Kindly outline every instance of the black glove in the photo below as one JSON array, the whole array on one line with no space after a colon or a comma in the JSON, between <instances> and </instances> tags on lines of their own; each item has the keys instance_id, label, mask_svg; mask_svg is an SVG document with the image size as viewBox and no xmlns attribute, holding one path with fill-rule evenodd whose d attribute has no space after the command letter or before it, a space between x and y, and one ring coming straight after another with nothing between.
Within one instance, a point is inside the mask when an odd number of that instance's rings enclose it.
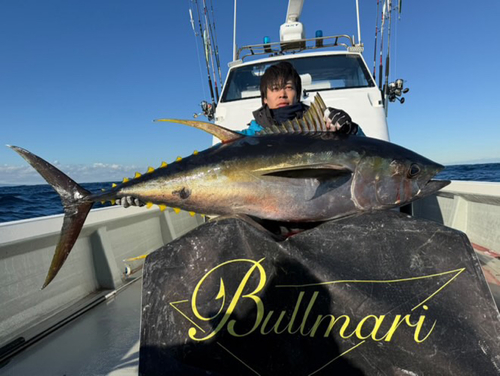
<instances>
[{"instance_id":1,"label":"black glove","mask_svg":"<svg viewBox=\"0 0 500 376\"><path fill-rule=\"evenodd\" d=\"M345 111L329 107L324 111L324 120L326 124L327 130L344 134L357 134L358 126L354 123L353 123L351 118Z\"/></svg>"}]
</instances>

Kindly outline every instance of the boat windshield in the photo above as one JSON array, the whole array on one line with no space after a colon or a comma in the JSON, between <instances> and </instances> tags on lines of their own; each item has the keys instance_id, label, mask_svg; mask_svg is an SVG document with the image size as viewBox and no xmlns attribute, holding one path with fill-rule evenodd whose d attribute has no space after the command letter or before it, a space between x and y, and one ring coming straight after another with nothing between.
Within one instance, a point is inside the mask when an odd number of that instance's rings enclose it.
<instances>
[{"instance_id":1,"label":"boat windshield","mask_svg":"<svg viewBox=\"0 0 500 376\"><path fill-rule=\"evenodd\" d=\"M361 57L357 55L347 54L340 55L318 56L285 60L290 62L298 72L301 77L303 90L310 91L320 91L370 87L376 86L375 85ZM275 62L258 63L253 65L248 65L232 69L220 102L227 102L244 99L260 97L260 78L268 67L277 63Z\"/></svg>"}]
</instances>

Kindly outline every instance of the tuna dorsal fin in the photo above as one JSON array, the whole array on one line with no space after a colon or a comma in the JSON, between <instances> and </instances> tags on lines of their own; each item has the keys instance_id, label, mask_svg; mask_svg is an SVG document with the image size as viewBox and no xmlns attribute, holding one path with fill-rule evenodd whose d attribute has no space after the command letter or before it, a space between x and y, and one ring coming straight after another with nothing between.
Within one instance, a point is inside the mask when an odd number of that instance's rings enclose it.
<instances>
[{"instance_id":1,"label":"tuna dorsal fin","mask_svg":"<svg viewBox=\"0 0 500 376\"><path fill-rule=\"evenodd\" d=\"M326 106L320 95L321 94L316 94L314 100L307 111L303 115L301 119L296 118L290 121L288 121L278 126L265 127L263 130L256 134L260 136L274 134L312 134L320 132L327 132L323 116Z\"/></svg>"},{"instance_id":2,"label":"tuna dorsal fin","mask_svg":"<svg viewBox=\"0 0 500 376\"><path fill-rule=\"evenodd\" d=\"M191 120L169 119L158 119L154 122L160 122L158 121L177 123L187 125L192 127L197 128L209 133L218 138L223 142L227 142L235 140L244 137L242 134L236 132L223 127L213 123Z\"/></svg>"}]
</instances>

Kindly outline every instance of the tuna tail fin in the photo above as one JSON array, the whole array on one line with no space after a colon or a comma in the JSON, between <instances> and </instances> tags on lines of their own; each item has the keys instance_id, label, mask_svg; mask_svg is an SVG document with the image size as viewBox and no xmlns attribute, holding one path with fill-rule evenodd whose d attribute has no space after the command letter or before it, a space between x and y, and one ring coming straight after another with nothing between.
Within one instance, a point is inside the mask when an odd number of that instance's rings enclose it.
<instances>
[{"instance_id":1,"label":"tuna tail fin","mask_svg":"<svg viewBox=\"0 0 500 376\"><path fill-rule=\"evenodd\" d=\"M65 174L49 163L37 156L24 149L14 146L7 145L27 161L56 191L60 195L62 203L64 207L64 216L62 229L54 255L46 278L42 289L46 287L54 278L63 265L78 237L88 214L94 202L86 199L91 193L80 186Z\"/></svg>"}]
</instances>

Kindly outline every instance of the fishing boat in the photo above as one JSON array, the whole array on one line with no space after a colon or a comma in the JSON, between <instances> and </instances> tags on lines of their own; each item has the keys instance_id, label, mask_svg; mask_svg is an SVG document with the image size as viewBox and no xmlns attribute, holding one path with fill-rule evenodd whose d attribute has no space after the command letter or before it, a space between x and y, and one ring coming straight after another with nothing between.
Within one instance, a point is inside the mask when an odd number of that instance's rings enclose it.
<instances>
[{"instance_id":1,"label":"fishing boat","mask_svg":"<svg viewBox=\"0 0 500 376\"><path fill-rule=\"evenodd\" d=\"M53 254L63 220L62 215L17 221L0 224L0 282L3 287L0 293L0 375L104 374L109 375L136 375L138 370L139 330L141 311L141 269L145 254L152 252L205 222L203 217L169 209L162 211L155 209L112 207L92 210L71 255L49 288L39 291ZM306 104L319 92L327 106L344 109L361 128L366 136L388 140L387 108L390 101L402 101L403 81L377 83L363 57L363 43L348 34L325 36L319 30L313 38L306 38L300 19L304 0L290 0L286 20L280 29L280 42L265 41L261 43L234 49L233 58L218 102L201 106L205 115L220 125L233 130L245 129L252 116L252 112L261 106L259 86L260 78L268 66L280 61L291 61L300 74L303 85L302 99ZM500 306L500 183L454 182L433 196L415 202L401 210L411 215L438 222L467 234L476 252L496 303ZM63 362L53 362L51 358L55 352Z\"/></svg>"}]
</instances>

